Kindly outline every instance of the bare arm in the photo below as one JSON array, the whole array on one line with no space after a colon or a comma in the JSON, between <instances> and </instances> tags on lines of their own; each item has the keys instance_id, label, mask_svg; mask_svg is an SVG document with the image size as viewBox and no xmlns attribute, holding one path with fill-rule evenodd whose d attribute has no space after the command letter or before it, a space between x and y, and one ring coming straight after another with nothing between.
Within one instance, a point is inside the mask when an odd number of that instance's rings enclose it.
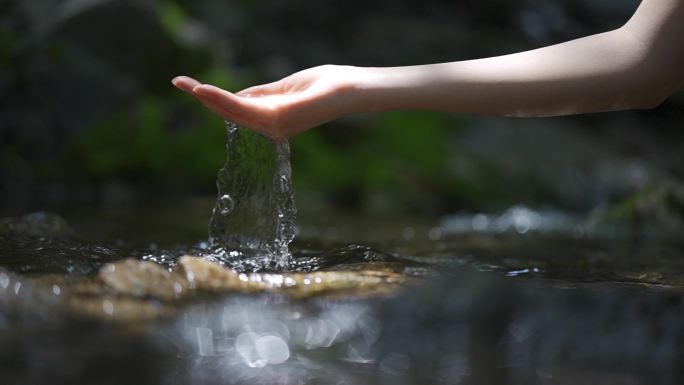
<instances>
[{"instance_id":1,"label":"bare arm","mask_svg":"<svg viewBox=\"0 0 684 385\"><path fill-rule=\"evenodd\" d=\"M635 15L619 29L555 45L509 55L475 60L418 66L381 68L367 68L340 66L322 66L306 70L270 84L253 87L235 94L183 77L173 79L176 86L195 95L217 114L278 139L283 139L330 120L352 113L398 109L422 109L509 116L551 116L615 110L649 108L658 105L684 81L684 20L684 0L643 0Z\"/></svg>"},{"instance_id":2,"label":"bare arm","mask_svg":"<svg viewBox=\"0 0 684 385\"><path fill-rule=\"evenodd\" d=\"M548 116L639 108L650 108L662 102L684 79L684 31L684 0L644 0L634 17L623 28L555 45L510 55L467 61L422 66L368 69L369 74L360 81L362 104L370 109L427 109L511 116Z\"/></svg>"}]
</instances>

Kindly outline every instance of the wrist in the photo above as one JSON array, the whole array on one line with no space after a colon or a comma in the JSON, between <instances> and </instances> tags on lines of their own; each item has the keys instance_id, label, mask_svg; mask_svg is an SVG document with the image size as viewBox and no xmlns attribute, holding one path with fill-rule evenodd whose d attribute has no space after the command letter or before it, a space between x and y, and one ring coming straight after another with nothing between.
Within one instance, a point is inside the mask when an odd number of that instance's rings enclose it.
<instances>
[{"instance_id":1,"label":"wrist","mask_svg":"<svg viewBox=\"0 0 684 385\"><path fill-rule=\"evenodd\" d=\"M432 96L437 80L434 75L435 70L429 66L408 66L404 67L358 67L353 80L352 91L355 95L354 99L357 104L358 112L376 112L400 109L430 109Z\"/></svg>"},{"instance_id":2,"label":"wrist","mask_svg":"<svg viewBox=\"0 0 684 385\"><path fill-rule=\"evenodd\" d=\"M344 92L348 95L349 105L352 110L357 113L378 112L390 109L392 108L392 86L396 85L388 77L388 68L376 67L350 67L346 88Z\"/></svg>"}]
</instances>

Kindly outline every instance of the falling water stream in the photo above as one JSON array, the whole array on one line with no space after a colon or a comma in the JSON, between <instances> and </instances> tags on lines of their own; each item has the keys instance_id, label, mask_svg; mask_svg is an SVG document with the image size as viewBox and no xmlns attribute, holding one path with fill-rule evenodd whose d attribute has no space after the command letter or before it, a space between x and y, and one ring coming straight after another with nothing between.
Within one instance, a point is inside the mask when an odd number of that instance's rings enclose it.
<instances>
[{"instance_id":1,"label":"falling water stream","mask_svg":"<svg viewBox=\"0 0 684 385\"><path fill-rule=\"evenodd\" d=\"M240 128L234 123L226 121L227 133L227 155L225 164L218 173L217 181L218 197L210 219L209 232L212 255L223 262L239 259L250 259L257 267L283 269L288 265L291 255L288 247L295 234L295 220L296 208L294 203L291 178L290 150L288 141L277 142L250 130Z\"/></svg>"}]
</instances>

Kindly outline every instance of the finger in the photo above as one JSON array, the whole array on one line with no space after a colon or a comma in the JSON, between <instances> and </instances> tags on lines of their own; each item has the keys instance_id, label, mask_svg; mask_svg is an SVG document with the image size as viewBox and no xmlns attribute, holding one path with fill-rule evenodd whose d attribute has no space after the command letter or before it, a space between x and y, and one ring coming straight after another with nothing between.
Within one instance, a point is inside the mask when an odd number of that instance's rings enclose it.
<instances>
[{"instance_id":1,"label":"finger","mask_svg":"<svg viewBox=\"0 0 684 385\"><path fill-rule=\"evenodd\" d=\"M236 123L240 125L256 131L268 136L272 134L260 128L264 125L258 118L259 115L248 110L232 108L219 101L213 99L209 97L201 96L197 96L201 103L218 115L225 119Z\"/></svg>"},{"instance_id":2,"label":"finger","mask_svg":"<svg viewBox=\"0 0 684 385\"><path fill-rule=\"evenodd\" d=\"M217 103L223 105L226 109L237 112L241 112L253 110L254 106L248 98L240 97L232 93L211 85L201 85L193 88L193 94L197 97L205 99L210 99Z\"/></svg>"},{"instance_id":3,"label":"finger","mask_svg":"<svg viewBox=\"0 0 684 385\"><path fill-rule=\"evenodd\" d=\"M228 109L237 112L245 112L249 111L254 112L255 108L254 102L249 98L241 97L217 87L205 84L193 88L193 93L196 97L209 98L223 105Z\"/></svg>"},{"instance_id":4,"label":"finger","mask_svg":"<svg viewBox=\"0 0 684 385\"><path fill-rule=\"evenodd\" d=\"M211 110L218 115L227 120L238 122L242 123L246 114L243 112L233 109L227 107L221 102L208 97L198 96L196 97L203 105Z\"/></svg>"},{"instance_id":5,"label":"finger","mask_svg":"<svg viewBox=\"0 0 684 385\"><path fill-rule=\"evenodd\" d=\"M243 97L255 97L276 94L282 93L282 82L280 81L270 83L251 87L240 91L235 94Z\"/></svg>"},{"instance_id":6,"label":"finger","mask_svg":"<svg viewBox=\"0 0 684 385\"><path fill-rule=\"evenodd\" d=\"M236 123L241 126L246 127L263 135L276 139L272 132L264 128L267 126L257 111L246 108L242 108L239 106L225 104L222 100L218 100L213 97L197 95L195 96L208 108L218 115L225 119Z\"/></svg>"},{"instance_id":7,"label":"finger","mask_svg":"<svg viewBox=\"0 0 684 385\"><path fill-rule=\"evenodd\" d=\"M202 84L193 88L192 91L195 95L199 96L210 97L217 100L223 100L227 102L235 104L236 103L240 104L240 100L241 98L232 93L215 86L207 84Z\"/></svg>"},{"instance_id":8,"label":"finger","mask_svg":"<svg viewBox=\"0 0 684 385\"><path fill-rule=\"evenodd\" d=\"M202 83L192 78L185 76L179 76L172 79L172 84L178 88L188 93L192 94L192 90L196 87Z\"/></svg>"}]
</instances>

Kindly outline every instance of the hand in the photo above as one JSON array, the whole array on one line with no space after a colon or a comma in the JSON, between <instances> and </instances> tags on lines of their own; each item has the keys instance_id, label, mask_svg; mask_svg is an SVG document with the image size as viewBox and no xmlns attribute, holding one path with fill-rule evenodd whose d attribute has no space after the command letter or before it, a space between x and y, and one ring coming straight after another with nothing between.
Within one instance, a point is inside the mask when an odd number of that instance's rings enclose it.
<instances>
[{"instance_id":1,"label":"hand","mask_svg":"<svg viewBox=\"0 0 684 385\"><path fill-rule=\"evenodd\" d=\"M345 66L325 65L304 70L275 82L246 89L234 94L214 86L203 84L189 77L181 76L175 78L171 81L176 87L196 97L207 107L221 117L280 141L284 140L298 133L354 111L353 80L357 78L360 72L360 68Z\"/></svg>"}]
</instances>

